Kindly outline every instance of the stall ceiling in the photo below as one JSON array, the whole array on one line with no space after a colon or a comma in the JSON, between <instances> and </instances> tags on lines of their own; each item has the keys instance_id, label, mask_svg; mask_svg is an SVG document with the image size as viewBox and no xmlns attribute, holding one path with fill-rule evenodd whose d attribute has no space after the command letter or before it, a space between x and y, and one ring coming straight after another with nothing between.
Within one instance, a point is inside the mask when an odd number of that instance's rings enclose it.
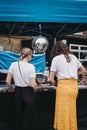
<instances>
[{"instance_id":1,"label":"stall ceiling","mask_svg":"<svg viewBox=\"0 0 87 130\"><path fill-rule=\"evenodd\" d=\"M47 23L43 22L38 23L40 22L0 22L0 36L9 36L7 37L16 36L36 36L40 35L40 34L50 38L54 38L60 36L72 35L73 33L87 31L87 25L86 23L82 24L84 23L61 23L45 22ZM41 25L41 29L40 27Z\"/></svg>"}]
</instances>

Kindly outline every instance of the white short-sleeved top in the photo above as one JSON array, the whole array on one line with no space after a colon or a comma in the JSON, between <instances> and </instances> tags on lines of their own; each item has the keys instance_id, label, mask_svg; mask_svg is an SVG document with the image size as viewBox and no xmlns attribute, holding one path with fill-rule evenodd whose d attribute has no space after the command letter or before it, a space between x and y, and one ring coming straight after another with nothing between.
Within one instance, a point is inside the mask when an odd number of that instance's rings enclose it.
<instances>
[{"instance_id":1,"label":"white short-sleeved top","mask_svg":"<svg viewBox=\"0 0 87 130\"><path fill-rule=\"evenodd\" d=\"M20 73L18 65L18 62L13 62L9 68L8 72L12 73L14 81L16 86L20 86L23 87L28 86L28 83L30 86L29 78L36 77L35 69L34 65L31 64L26 62L27 63L22 63L20 60L19 65L20 63L21 74ZM20 75L22 74L22 76Z\"/></svg>"},{"instance_id":2,"label":"white short-sleeved top","mask_svg":"<svg viewBox=\"0 0 87 130\"><path fill-rule=\"evenodd\" d=\"M61 55L55 56L52 61L50 70L56 72L56 75L57 79L61 79L70 78L78 79L78 77L77 73L78 69L82 66L81 62L77 59L77 57L72 54L69 54L70 58L71 58L71 62L67 62L67 61L64 55L62 53Z\"/></svg>"}]
</instances>

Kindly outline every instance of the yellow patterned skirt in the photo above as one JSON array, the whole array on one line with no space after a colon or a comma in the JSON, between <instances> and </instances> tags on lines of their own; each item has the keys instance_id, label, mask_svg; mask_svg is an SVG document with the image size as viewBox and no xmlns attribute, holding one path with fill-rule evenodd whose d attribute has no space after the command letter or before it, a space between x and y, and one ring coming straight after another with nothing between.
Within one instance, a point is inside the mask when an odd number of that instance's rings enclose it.
<instances>
[{"instance_id":1,"label":"yellow patterned skirt","mask_svg":"<svg viewBox=\"0 0 87 130\"><path fill-rule=\"evenodd\" d=\"M56 92L56 96L55 111L54 124L54 128L58 130L77 130L77 121L76 106L76 100L78 93L78 84L77 80L73 79L65 79L61 80L58 80Z\"/></svg>"}]
</instances>

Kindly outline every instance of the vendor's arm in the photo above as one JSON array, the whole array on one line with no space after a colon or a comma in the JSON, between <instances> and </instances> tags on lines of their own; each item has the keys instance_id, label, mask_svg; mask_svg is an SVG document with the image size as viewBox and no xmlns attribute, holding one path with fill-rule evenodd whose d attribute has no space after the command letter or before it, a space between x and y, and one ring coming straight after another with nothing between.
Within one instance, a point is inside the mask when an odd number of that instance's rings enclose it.
<instances>
[{"instance_id":1,"label":"vendor's arm","mask_svg":"<svg viewBox=\"0 0 87 130\"><path fill-rule=\"evenodd\" d=\"M14 89L11 83L12 77L12 73L8 72L6 79L6 83L8 87L8 90L13 91L14 91Z\"/></svg>"}]
</instances>

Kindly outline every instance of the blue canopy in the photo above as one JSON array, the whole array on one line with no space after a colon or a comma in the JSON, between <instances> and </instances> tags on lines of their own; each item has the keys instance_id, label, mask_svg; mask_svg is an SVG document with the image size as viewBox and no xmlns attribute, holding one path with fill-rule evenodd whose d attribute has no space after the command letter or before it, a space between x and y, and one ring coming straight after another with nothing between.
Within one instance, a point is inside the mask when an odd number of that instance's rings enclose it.
<instances>
[{"instance_id":1,"label":"blue canopy","mask_svg":"<svg viewBox=\"0 0 87 130\"><path fill-rule=\"evenodd\" d=\"M87 23L87 0L1 0L0 3L0 21L14 21L19 22L17 21L26 22L59 22L76 23Z\"/></svg>"},{"instance_id":2,"label":"blue canopy","mask_svg":"<svg viewBox=\"0 0 87 130\"><path fill-rule=\"evenodd\" d=\"M12 62L18 61L20 56L19 54L7 51L0 51L0 70L4 71L2 70L8 70ZM46 68L46 64L44 63L46 63L45 58L45 54L35 54L37 55L33 55L33 57L31 61L29 62L31 63L35 66L36 70L36 72L44 72Z\"/></svg>"}]
</instances>

